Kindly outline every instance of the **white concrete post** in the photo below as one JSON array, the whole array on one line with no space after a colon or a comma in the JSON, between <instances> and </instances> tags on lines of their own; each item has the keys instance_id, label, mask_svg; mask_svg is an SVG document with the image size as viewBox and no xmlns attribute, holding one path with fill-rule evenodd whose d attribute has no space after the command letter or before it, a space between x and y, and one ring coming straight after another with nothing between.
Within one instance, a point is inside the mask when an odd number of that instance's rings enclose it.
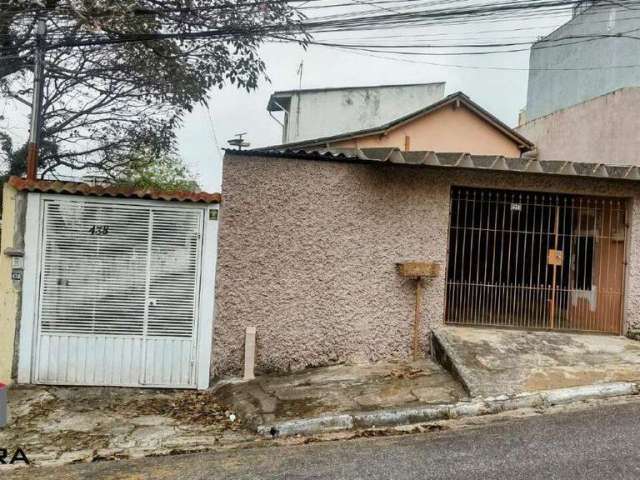
<instances>
[{"instance_id":1,"label":"white concrete post","mask_svg":"<svg viewBox=\"0 0 640 480\"><path fill-rule=\"evenodd\" d=\"M246 381L255 379L254 371L255 361L256 337L256 327L247 327L245 337L245 351L244 380Z\"/></svg>"}]
</instances>

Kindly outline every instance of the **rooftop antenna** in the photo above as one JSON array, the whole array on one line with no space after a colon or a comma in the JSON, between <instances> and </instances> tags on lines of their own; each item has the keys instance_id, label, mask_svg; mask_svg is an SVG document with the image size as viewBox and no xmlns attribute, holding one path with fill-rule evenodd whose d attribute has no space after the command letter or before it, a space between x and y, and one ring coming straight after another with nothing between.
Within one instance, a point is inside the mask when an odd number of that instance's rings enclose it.
<instances>
[{"instance_id":1,"label":"rooftop antenna","mask_svg":"<svg viewBox=\"0 0 640 480\"><path fill-rule=\"evenodd\" d=\"M242 150L243 147L249 147L250 143L244 140L243 136L248 132L241 132L243 133L236 134L235 137L238 137L228 140L228 144L237 147L238 150Z\"/></svg>"}]
</instances>

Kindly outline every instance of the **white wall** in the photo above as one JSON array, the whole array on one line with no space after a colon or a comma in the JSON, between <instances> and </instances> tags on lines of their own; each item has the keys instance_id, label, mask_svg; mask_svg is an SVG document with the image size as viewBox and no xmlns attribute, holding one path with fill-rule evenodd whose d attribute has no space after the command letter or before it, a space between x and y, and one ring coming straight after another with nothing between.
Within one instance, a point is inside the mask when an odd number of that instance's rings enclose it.
<instances>
[{"instance_id":1,"label":"white wall","mask_svg":"<svg viewBox=\"0 0 640 480\"><path fill-rule=\"evenodd\" d=\"M414 112L443 98L445 86L443 82L417 85L369 87L325 90L299 91L292 95L287 126L282 142L286 143L334 135L379 126L404 115Z\"/></svg>"}]
</instances>

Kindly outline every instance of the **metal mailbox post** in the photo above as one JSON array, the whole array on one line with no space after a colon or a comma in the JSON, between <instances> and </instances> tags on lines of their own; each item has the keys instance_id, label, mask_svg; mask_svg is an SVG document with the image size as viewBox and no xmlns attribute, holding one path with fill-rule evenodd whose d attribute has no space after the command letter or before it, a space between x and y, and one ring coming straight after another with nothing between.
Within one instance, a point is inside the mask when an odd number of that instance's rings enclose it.
<instances>
[{"instance_id":1,"label":"metal mailbox post","mask_svg":"<svg viewBox=\"0 0 640 480\"><path fill-rule=\"evenodd\" d=\"M436 263L427 261L409 261L396 264L398 268L400 276L415 279L416 283L416 292L415 311L413 327L412 344L412 353L414 361L419 358L419 342L421 327L421 309L423 290L423 278L436 278L440 273L440 265Z\"/></svg>"}]
</instances>

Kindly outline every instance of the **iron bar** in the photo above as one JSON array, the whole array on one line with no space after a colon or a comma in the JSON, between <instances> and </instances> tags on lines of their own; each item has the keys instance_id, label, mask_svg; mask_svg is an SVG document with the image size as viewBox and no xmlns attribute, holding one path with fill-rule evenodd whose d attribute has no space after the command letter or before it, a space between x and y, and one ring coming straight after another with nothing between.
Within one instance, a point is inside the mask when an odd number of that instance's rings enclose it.
<instances>
[{"instance_id":1,"label":"iron bar","mask_svg":"<svg viewBox=\"0 0 640 480\"><path fill-rule=\"evenodd\" d=\"M447 277L446 322L454 324L483 325L594 331L618 333L621 328L626 226L624 222L624 201L575 195L539 193L455 187L452 191L449 256Z\"/></svg>"}]
</instances>

